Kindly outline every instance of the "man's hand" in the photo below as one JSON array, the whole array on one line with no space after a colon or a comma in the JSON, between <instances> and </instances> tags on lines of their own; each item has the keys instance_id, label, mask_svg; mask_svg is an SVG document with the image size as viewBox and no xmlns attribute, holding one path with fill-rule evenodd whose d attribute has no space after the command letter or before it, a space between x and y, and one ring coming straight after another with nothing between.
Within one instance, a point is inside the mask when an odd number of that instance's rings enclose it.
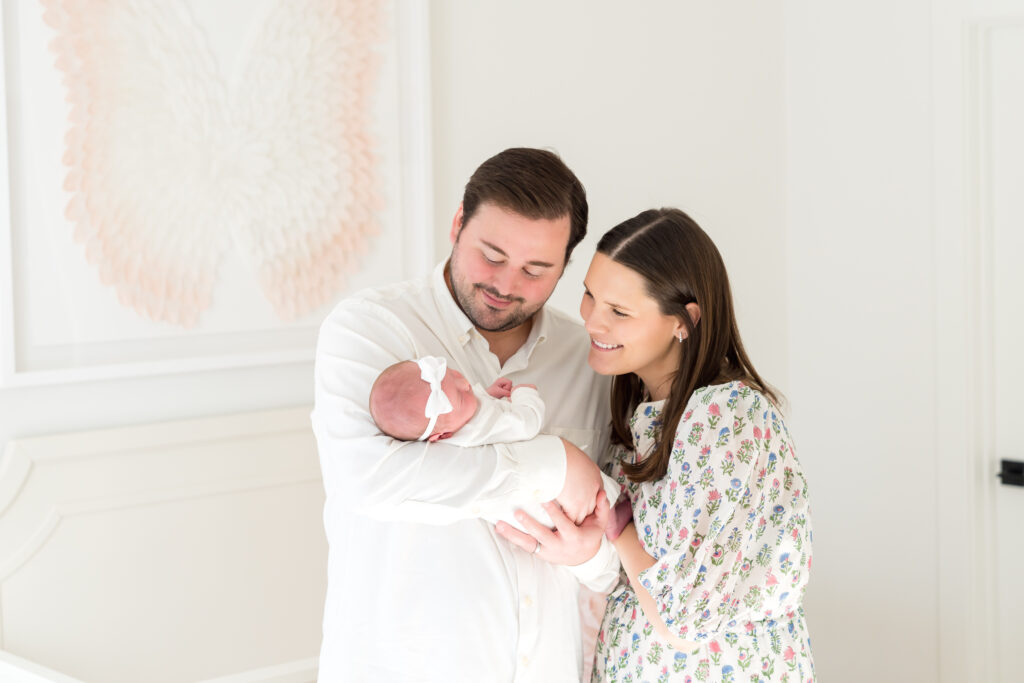
<instances>
[{"instance_id":1,"label":"man's hand","mask_svg":"<svg viewBox=\"0 0 1024 683\"><path fill-rule=\"evenodd\" d=\"M562 439L566 454L566 474L562 490L555 499L569 519L578 525L589 515L594 512L598 490L603 490L603 483L598 468L583 451L570 442Z\"/></svg>"},{"instance_id":2,"label":"man's hand","mask_svg":"<svg viewBox=\"0 0 1024 683\"><path fill-rule=\"evenodd\" d=\"M566 516L559 505L553 500L542 505L555 525L555 530L549 529L522 511L516 512L516 517L529 533L521 532L505 522L497 522L496 531L512 543L529 553L535 552L540 558L553 564L572 566L581 564L592 558L598 551L605 528L608 524L609 508L606 494L602 490L597 493L594 514L588 515L578 527Z\"/></svg>"},{"instance_id":3,"label":"man's hand","mask_svg":"<svg viewBox=\"0 0 1024 683\"><path fill-rule=\"evenodd\" d=\"M504 398L508 398L511 394L513 386L512 381L504 377L500 377L487 388L486 392L491 396L499 399Z\"/></svg>"}]
</instances>

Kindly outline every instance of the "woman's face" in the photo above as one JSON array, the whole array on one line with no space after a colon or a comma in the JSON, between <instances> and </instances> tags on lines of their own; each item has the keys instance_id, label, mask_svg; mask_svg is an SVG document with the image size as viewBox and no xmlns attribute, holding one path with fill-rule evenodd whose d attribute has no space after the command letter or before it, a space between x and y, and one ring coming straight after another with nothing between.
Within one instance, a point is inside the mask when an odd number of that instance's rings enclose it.
<instances>
[{"instance_id":1,"label":"woman's face","mask_svg":"<svg viewBox=\"0 0 1024 683\"><path fill-rule=\"evenodd\" d=\"M671 383L671 375L677 370L679 361L678 334L687 335L679 318L663 314L656 301L647 294L644 279L635 271L614 261L604 254L596 253L584 280L585 292L579 309L591 340L588 362L595 371L603 375L638 374L654 400L666 397Z\"/></svg>"}]
</instances>

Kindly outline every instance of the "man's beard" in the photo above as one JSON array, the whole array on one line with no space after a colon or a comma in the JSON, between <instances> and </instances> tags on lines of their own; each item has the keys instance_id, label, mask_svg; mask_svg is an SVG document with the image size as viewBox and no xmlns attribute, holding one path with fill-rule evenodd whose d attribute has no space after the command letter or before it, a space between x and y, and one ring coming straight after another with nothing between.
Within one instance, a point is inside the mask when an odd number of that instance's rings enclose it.
<instances>
[{"instance_id":1,"label":"man's beard","mask_svg":"<svg viewBox=\"0 0 1024 683\"><path fill-rule=\"evenodd\" d=\"M478 283L464 283L458 278L454 262L450 264L450 281L457 303L476 328L490 332L502 332L516 327L527 321L542 307L543 303L531 309L524 308L525 300L520 297L509 297L488 286ZM478 290L486 292L496 298L513 302L513 306L504 313L505 317L497 319L493 316L502 315L475 298Z\"/></svg>"}]
</instances>

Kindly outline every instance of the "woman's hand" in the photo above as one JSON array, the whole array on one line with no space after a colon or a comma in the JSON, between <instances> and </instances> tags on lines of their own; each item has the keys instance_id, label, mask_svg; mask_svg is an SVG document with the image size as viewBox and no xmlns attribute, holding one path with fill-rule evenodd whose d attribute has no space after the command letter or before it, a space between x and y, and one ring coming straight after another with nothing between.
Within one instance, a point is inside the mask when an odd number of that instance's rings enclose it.
<instances>
[{"instance_id":1,"label":"woman's hand","mask_svg":"<svg viewBox=\"0 0 1024 683\"><path fill-rule=\"evenodd\" d=\"M598 551L609 518L609 505L605 494L602 489L596 496L595 511L578 526L569 519L555 500L542 504L555 526L555 530L549 529L522 511L516 512L516 518L529 533L521 532L505 522L498 522L495 529L499 534L528 553L535 552L540 558L553 564L572 566L581 564L592 558Z\"/></svg>"},{"instance_id":2,"label":"woman's hand","mask_svg":"<svg viewBox=\"0 0 1024 683\"><path fill-rule=\"evenodd\" d=\"M609 541L615 541L622 532L625 527L632 521L632 505L628 496L624 492L620 497L616 505L611 509L607 526L605 530L605 534Z\"/></svg>"}]
</instances>

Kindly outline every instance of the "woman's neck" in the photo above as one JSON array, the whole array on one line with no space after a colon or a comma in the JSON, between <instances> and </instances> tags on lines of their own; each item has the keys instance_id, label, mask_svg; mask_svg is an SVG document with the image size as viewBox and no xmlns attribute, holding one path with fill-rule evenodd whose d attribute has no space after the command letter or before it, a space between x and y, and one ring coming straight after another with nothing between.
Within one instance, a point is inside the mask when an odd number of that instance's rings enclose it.
<instances>
[{"instance_id":1,"label":"woman's neck","mask_svg":"<svg viewBox=\"0 0 1024 683\"><path fill-rule=\"evenodd\" d=\"M668 398L671 390L672 382L672 376L670 375L655 381L650 381L646 378L640 377L649 401L659 401Z\"/></svg>"}]
</instances>

